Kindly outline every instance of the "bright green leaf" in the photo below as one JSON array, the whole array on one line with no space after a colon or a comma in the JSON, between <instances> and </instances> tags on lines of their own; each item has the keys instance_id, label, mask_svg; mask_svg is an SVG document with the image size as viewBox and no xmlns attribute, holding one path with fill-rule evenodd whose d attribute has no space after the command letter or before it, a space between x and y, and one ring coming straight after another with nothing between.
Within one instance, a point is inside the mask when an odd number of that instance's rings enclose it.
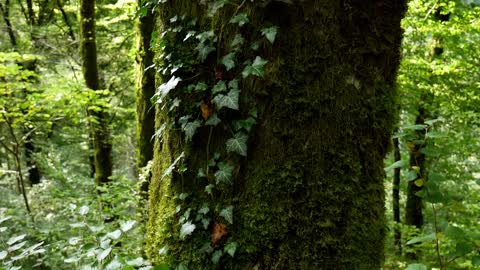
<instances>
[{"instance_id":1,"label":"bright green leaf","mask_svg":"<svg viewBox=\"0 0 480 270\"><path fill-rule=\"evenodd\" d=\"M427 235L415 237L410 240L405 244L408 245L409 245L417 243L427 242L432 241L436 239L435 234L436 233L432 233Z\"/></svg>"},{"instance_id":2,"label":"bright green leaf","mask_svg":"<svg viewBox=\"0 0 480 270\"><path fill-rule=\"evenodd\" d=\"M185 239L185 237L193 233L193 232L196 228L196 225L191 223L189 220L188 222L184 223L181 228L180 233L180 237L181 239Z\"/></svg>"},{"instance_id":3,"label":"bright green leaf","mask_svg":"<svg viewBox=\"0 0 480 270\"><path fill-rule=\"evenodd\" d=\"M265 64L269 62L268 61L263 59L259 56L257 56L254 61L252 65L247 65L242 72L243 79L251 75L257 76L259 77L263 77L264 75L265 70L264 69Z\"/></svg>"},{"instance_id":4,"label":"bright green leaf","mask_svg":"<svg viewBox=\"0 0 480 270\"><path fill-rule=\"evenodd\" d=\"M215 94L226 91L227 89L227 87L225 81L221 80L219 81L218 81L212 89L212 94Z\"/></svg>"},{"instance_id":5,"label":"bright green leaf","mask_svg":"<svg viewBox=\"0 0 480 270\"><path fill-rule=\"evenodd\" d=\"M233 89L229 91L227 95L220 94L216 96L213 100L213 101L216 105L218 110L219 110L224 107L226 107L234 110L238 110L239 108L239 90L237 89Z\"/></svg>"},{"instance_id":6,"label":"bright green leaf","mask_svg":"<svg viewBox=\"0 0 480 270\"><path fill-rule=\"evenodd\" d=\"M224 252L228 253L231 257L234 257L234 255L238 247L238 243L236 242L231 242L227 244L224 248Z\"/></svg>"},{"instance_id":7,"label":"bright green leaf","mask_svg":"<svg viewBox=\"0 0 480 270\"><path fill-rule=\"evenodd\" d=\"M222 57L221 62L226 68L227 71L235 67L235 53L232 52Z\"/></svg>"},{"instance_id":8,"label":"bright green leaf","mask_svg":"<svg viewBox=\"0 0 480 270\"><path fill-rule=\"evenodd\" d=\"M223 182L224 183L230 184L231 183L232 175L234 168L234 166L228 164L223 162L219 162L221 163L218 163L219 170L214 174L217 185L218 184Z\"/></svg>"},{"instance_id":9,"label":"bright green leaf","mask_svg":"<svg viewBox=\"0 0 480 270\"><path fill-rule=\"evenodd\" d=\"M427 266L423 264L411 264L404 270L428 270Z\"/></svg>"},{"instance_id":10,"label":"bright green leaf","mask_svg":"<svg viewBox=\"0 0 480 270\"><path fill-rule=\"evenodd\" d=\"M229 22L231 23L235 23L239 25L239 26L243 26L245 24L249 22L248 15L245 13L241 13L235 16L236 17L231 18Z\"/></svg>"},{"instance_id":11,"label":"bright green leaf","mask_svg":"<svg viewBox=\"0 0 480 270\"><path fill-rule=\"evenodd\" d=\"M222 211L218 214L222 217L228 222L231 224L233 224L233 206L229 206L221 210Z\"/></svg>"}]
</instances>

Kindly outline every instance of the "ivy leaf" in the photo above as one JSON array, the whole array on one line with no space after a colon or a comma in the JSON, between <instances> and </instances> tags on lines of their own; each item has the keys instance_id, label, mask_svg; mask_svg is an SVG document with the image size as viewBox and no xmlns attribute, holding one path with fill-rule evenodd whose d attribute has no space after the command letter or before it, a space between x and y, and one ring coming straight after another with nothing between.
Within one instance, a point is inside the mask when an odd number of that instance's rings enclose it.
<instances>
[{"instance_id":1,"label":"ivy leaf","mask_svg":"<svg viewBox=\"0 0 480 270\"><path fill-rule=\"evenodd\" d=\"M266 37L269 42L273 44L275 40L276 35L278 30L278 27L276 26L271 26L273 27L269 27L261 29L261 33Z\"/></svg>"},{"instance_id":2,"label":"ivy leaf","mask_svg":"<svg viewBox=\"0 0 480 270\"><path fill-rule=\"evenodd\" d=\"M228 22L233 23L237 23L240 27L249 22L248 15L245 13L240 13L234 17Z\"/></svg>"},{"instance_id":3,"label":"ivy leaf","mask_svg":"<svg viewBox=\"0 0 480 270\"><path fill-rule=\"evenodd\" d=\"M183 151L175 160L164 172L161 178L162 179L163 179L167 176L171 174L175 168L176 165L180 160L181 159L185 157L185 155Z\"/></svg>"},{"instance_id":4,"label":"ivy leaf","mask_svg":"<svg viewBox=\"0 0 480 270\"><path fill-rule=\"evenodd\" d=\"M214 186L213 184L210 184L205 187L205 192L210 195L212 194Z\"/></svg>"},{"instance_id":5,"label":"ivy leaf","mask_svg":"<svg viewBox=\"0 0 480 270\"><path fill-rule=\"evenodd\" d=\"M474 256L472 259L472 265L475 266L480 266L480 256Z\"/></svg>"},{"instance_id":6,"label":"ivy leaf","mask_svg":"<svg viewBox=\"0 0 480 270\"><path fill-rule=\"evenodd\" d=\"M196 48L199 54L199 58L203 63L210 53L216 50L215 47L212 46L204 43L199 43Z\"/></svg>"},{"instance_id":7,"label":"ivy leaf","mask_svg":"<svg viewBox=\"0 0 480 270\"><path fill-rule=\"evenodd\" d=\"M217 114L216 113L211 116L210 117L205 123L205 125L211 125L215 126L219 124L221 121Z\"/></svg>"},{"instance_id":8,"label":"ivy leaf","mask_svg":"<svg viewBox=\"0 0 480 270\"><path fill-rule=\"evenodd\" d=\"M198 213L205 215L209 213L208 212L210 211L210 209L207 205L203 205L198 211Z\"/></svg>"},{"instance_id":9,"label":"ivy leaf","mask_svg":"<svg viewBox=\"0 0 480 270\"><path fill-rule=\"evenodd\" d=\"M229 206L223 209L222 209L219 215L225 219L225 220L231 224L233 224L233 206Z\"/></svg>"},{"instance_id":10,"label":"ivy leaf","mask_svg":"<svg viewBox=\"0 0 480 270\"><path fill-rule=\"evenodd\" d=\"M217 93L226 91L227 89L227 87L225 81L221 80L214 85L216 86L213 86L212 91L213 94L217 94Z\"/></svg>"},{"instance_id":11,"label":"ivy leaf","mask_svg":"<svg viewBox=\"0 0 480 270\"><path fill-rule=\"evenodd\" d=\"M205 42L210 41L215 42L216 38L214 31L210 30L211 31L207 31L199 33L196 37L200 42L201 43L207 43Z\"/></svg>"},{"instance_id":12,"label":"ivy leaf","mask_svg":"<svg viewBox=\"0 0 480 270\"><path fill-rule=\"evenodd\" d=\"M180 81L183 81L180 78L173 76L169 79L169 81L160 85L158 89L158 92L154 95L157 99L156 103L161 104L164 102L164 98L168 95L168 93L176 87Z\"/></svg>"},{"instance_id":13,"label":"ivy leaf","mask_svg":"<svg viewBox=\"0 0 480 270\"><path fill-rule=\"evenodd\" d=\"M232 52L222 57L221 62L226 68L227 71L235 67L235 53Z\"/></svg>"},{"instance_id":14,"label":"ivy leaf","mask_svg":"<svg viewBox=\"0 0 480 270\"><path fill-rule=\"evenodd\" d=\"M229 0L217 0L210 4L209 9L208 15L209 17L213 17L217 12L220 9L227 3L228 3Z\"/></svg>"},{"instance_id":15,"label":"ivy leaf","mask_svg":"<svg viewBox=\"0 0 480 270\"><path fill-rule=\"evenodd\" d=\"M186 238L185 237L193 233L193 232L196 228L196 225L191 223L189 220L188 222L184 223L181 228L180 233L180 237L182 240Z\"/></svg>"},{"instance_id":16,"label":"ivy leaf","mask_svg":"<svg viewBox=\"0 0 480 270\"><path fill-rule=\"evenodd\" d=\"M234 166L228 164L223 162L219 162L221 163L218 163L219 170L215 173L215 179L217 184L224 182L225 183L230 184L234 167Z\"/></svg>"},{"instance_id":17,"label":"ivy leaf","mask_svg":"<svg viewBox=\"0 0 480 270\"><path fill-rule=\"evenodd\" d=\"M238 45L242 45L245 41L245 40L241 34L236 34L230 45L232 46L230 47L234 47Z\"/></svg>"},{"instance_id":18,"label":"ivy leaf","mask_svg":"<svg viewBox=\"0 0 480 270\"><path fill-rule=\"evenodd\" d=\"M269 61L263 59L259 56L257 56L254 61L252 65L247 65L242 72L243 79L251 75L257 76L259 77L263 77L265 72L264 68L265 64Z\"/></svg>"},{"instance_id":19,"label":"ivy leaf","mask_svg":"<svg viewBox=\"0 0 480 270\"><path fill-rule=\"evenodd\" d=\"M248 137L245 133L241 132L237 132L234 137L228 140L227 139L226 145L228 153L229 152L234 152L239 154L243 156L247 156L247 143Z\"/></svg>"},{"instance_id":20,"label":"ivy leaf","mask_svg":"<svg viewBox=\"0 0 480 270\"><path fill-rule=\"evenodd\" d=\"M216 250L212 255L212 259L211 259L214 264L218 264L222 255L223 255L223 252L220 250Z\"/></svg>"},{"instance_id":21,"label":"ivy leaf","mask_svg":"<svg viewBox=\"0 0 480 270\"><path fill-rule=\"evenodd\" d=\"M221 94L216 96L213 100L213 101L217 106L218 110L219 110L224 107L226 107L234 110L238 110L239 108L239 92L241 92L237 89L231 89L227 95L225 95Z\"/></svg>"},{"instance_id":22,"label":"ivy leaf","mask_svg":"<svg viewBox=\"0 0 480 270\"><path fill-rule=\"evenodd\" d=\"M27 235L26 234L22 234L22 235L15 236L10 238L7 242L7 245L11 246L12 245L17 242L24 239Z\"/></svg>"},{"instance_id":23,"label":"ivy leaf","mask_svg":"<svg viewBox=\"0 0 480 270\"><path fill-rule=\"evenodd\" d=\"M231 80L228 84L228 87L231 89L237 89L238 91L239 87L238 85L238 81L237 79L233 79L235 80Z\"/></svg>"},{"instance_id":24,"label":"ivy leaf","mask_svg":"<svg viewBox=\"0 0 480 270\"><path fill-rule=\"evenodd\" d=\"M242 120L238 120L233 122L233 124L235 131L238 131L243 128L244 129L249 132L254 124L256 123L256 120L254 118L250 117L249 118Z\"/></svg>"},{"instance_id":25,"label":"ivy leaf","mask_svg":"<svg viewBox=\"0 0 480 270\"><path fill-rule=\"evenodd\" d=\"M196 84L194 90L198 92L202 92L208 89L207 83L206 85L204 82L200 82Z\"/></svg>"},{"instance_id":26,"label":"ivy leaf","mask_svg":"<svg viewBox=\"0 0 480 270\"><path fill-rule=\"evenodd\" d=\"M195 120L195 121L187 123L184 128L185 134L188 140L192 140L193 137L196 131L201 125L201 121L199 120Z\"/></svg>"},{"instance_id":27,"label":"ivy leaf","mask_svg":"<svg viewBox=\"0 0 480 270\"><path fill-rule=\"evenodd\" d=\"M238 243L236 242L231 242L224 247L224 252L228 253L232 258L233 258L236 251L238 247Z\"/></svg>"}]
</instances>

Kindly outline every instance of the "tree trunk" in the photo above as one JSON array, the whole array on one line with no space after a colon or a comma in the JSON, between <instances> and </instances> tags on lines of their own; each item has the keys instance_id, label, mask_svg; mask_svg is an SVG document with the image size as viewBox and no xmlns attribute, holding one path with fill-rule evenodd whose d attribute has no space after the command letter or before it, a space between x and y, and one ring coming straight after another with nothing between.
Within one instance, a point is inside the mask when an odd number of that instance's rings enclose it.
<instances>
[{"instance_id":1,"label":"tree trunk","mask_svg":"<svg viewBox=\"0 0 480 270\"><path fill-rule=\"evenodd\" d=\"M93 143L95 175L95 179L97 184L107 183L112 174L112 167L110 133L108 125L108 114L104 105L96 100L103 98L100 94L93 97L92 103L89 107L88 112L91 130L90 133L93 139ZM82 0L80 11L80 30L81 40L80 49L82 60L82 68L87 88L95 91L101 89L99 79L97 64L97 54L95 32L95 0Z\"/></svg>"},{"instance_id":2,"label":"tree trunk","mask_svg":"<svg viewBox=\"0 0 480 270\"><path fill-rule=\"evenodd\" d=\"M394 247L395 245L397 255L401 255L402 251L401 240L401 231L399 227L397 227L401 224L400 215L400 189L401 173L401 169L402 168L398 167L394 169L393 190L392 194L393 208L393 217L395 225L394 232ZM393 139L394 154L394 158L395 162L400 161L401 159L401 154L399 146L399 141L398 137Z\"/></svg>"},{"instance_id":3,"label":"tree trunk","mask_svg":"<svg viewBox=\"0 0 480 270\"><path fill-rule=\"evenodd\" d=\"M76 40L75 35L73 30L72 25L68 16L63 7L61 0L56 0L57 8L61 13L62 15L63 20L68 29L68 33L72 41L74 41Z\"/></svg>"},{"instance_id":4,"label":"tree trunk","mask_svg":"<svg viewBox=\"0 0 480 270\"><path fill-rule=\"evenodd\" d=\"M16 45L17 45L15 36L12 25L10 21L9 12L9 8L10 3L9 0L6 0L5 3L5 7L0 1L0 10L2 13L6 27L10 40L10 42L13 48L16 49Z\"/></svg>"},{"instance_id":5,"label":"tree trunk","mask_svg":"<svg viewBox=\"0 0 480 270\"><path fill-rule=\"evenodd\" d=\"M144 168L153 157L153 137L155 130L155 110L152 104L151 99L155 93L155 70L152 66L153 64L154 52L150 49L151 39L154 27L155 13L149 8L144 16L140 15L137 27L137 33L136 80L136 95L137 117L137 169ZM142 8L142 1L138 0L138 7Z\"/></svg>"},{"instance_id":6,"label":"tree trunk","mask_svg":"<svg viewBox=\"0 0 480 270\"><path fill-rule=\"evenodd\" d=\"M379 269L383 263L385 223L384 212L383 161L390 140L395 110L394 84L399 61L401 34L400 21L406 7L406 1L344 1L330 0L237 2L222 7L221 1L202 3L184 0L167 2L160 7L161 29L157 32L165 34L159 45L164 70L160 70L164 84L160 85L158 96L159 111L156 116L158 128L164 130L156 141L152 182L150 186L150 208L147 241L147 252L154 262L165 262L174 267L184 265L191 269ZM239 79L240 98L237 111L235 101L236 85L232 79ZM238 35L243 36L243 48L233 50L241 40ZM222 81L228 84L228 94L223 94ZM235 68L228 57L233 52ZM196 31L193 38L190 31Z\"/></svg>"}]
</instances>

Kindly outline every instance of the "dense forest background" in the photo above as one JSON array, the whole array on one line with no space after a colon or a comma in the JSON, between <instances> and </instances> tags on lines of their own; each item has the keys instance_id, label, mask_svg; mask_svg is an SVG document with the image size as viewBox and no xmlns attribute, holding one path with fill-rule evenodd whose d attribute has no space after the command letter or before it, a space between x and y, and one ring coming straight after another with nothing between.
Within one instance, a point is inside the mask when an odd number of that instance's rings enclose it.
<instances>
[{"instance_id":1,"label":"dense forest background","mask_svg":"<svg viewBox=\"0 0 480 270\"><path fill-rule=\"evenodd\" d=\"M283 43L282 23L259 26L258 41L251 43L248 52L239 45L244 41L242 35L229 32L233 40L224 40L230 25L241 27L259 22L251 13L241 11L246 1L206 1L207 19L233 4L233 15L218 22L198 17L199 24L207 22L216 30L202 32L188 31L197 23L186 16L167 16L166 1L98 0L96 4L92 1L56 0L0 0L0 149L0 269L196 269L188 266L206 262L194 256L189 262L174 246L153 238L169 230L179 231L174 241L199 248L182 252L204 256L210 264L203 269L232 269L235 262L251 253L243 239L226 238L227 232L237 219L236 200L223 205L214 200L225 201L221 188L240 173L236 162L247 155L247 136L263 111L250 108L237 114L219 109L235 110L246 102L239 98L238 81L260 79L277 67L265 57L253 57L242 65L240 55L252 55ZM378 255L384 269L480 269L480 87L480 2L475 0L410 0L401 25L404 30L401 48L401 61L396 82L395 105L389 104L395 112L395 126L384 163L385 223L384 255ZM200 135L207 141L206 168L198 171L199 178L209 178L209 170L216 182L205 187L208 203L200 202L198 209L185 206L198 199L193 191L180 192L172 198L172 208L179 222L159 232L151 228L160 212L156 210L156 192L148 189L168 175L181 179L188 174L179 151L169 162L154 157L168 169L159 173L151 170L155 141L158 147L173 136L166 125L170 111L180 106L181 100L173 99L166 102L167 94L182 81L173 75L179 69L197 68L187 56L194 51L196 61L207 62L218 53L213 72L214 84L200 82L189 86L188 98L200 93L201 98L193 106L200 115L181 118L179 129L187 142ZM234 119L231 139L225 137L228 159L224 162L214 143L209 150L213 127L219 125L222 117ZM171 55L162 55L181 34L180 42L196 41L192 50L173 50L172 55L183 59L181 63L170 60ZM215 45L232 41L236 50L222 56ZM354 88L361 89L359 77L351 76L345 79ZM271 7L271 2L281 2L284 6L295 5L294 1L262 1L261 7ZM217 95L211 101L204 97L208 87ZM225 79L229 71L239 69L238 77ZM371 48L385 50L373 38ZM366 240L357 239L359 246L370 247ZM197 242L198 237L207 237L207 244ZM204 225L206 233L195 238ZM239 31L246 36L253 29ZM341 162L342 155L331 154ZM349 269L361 269L353 265Z\"/></svg>"}]
</instances>

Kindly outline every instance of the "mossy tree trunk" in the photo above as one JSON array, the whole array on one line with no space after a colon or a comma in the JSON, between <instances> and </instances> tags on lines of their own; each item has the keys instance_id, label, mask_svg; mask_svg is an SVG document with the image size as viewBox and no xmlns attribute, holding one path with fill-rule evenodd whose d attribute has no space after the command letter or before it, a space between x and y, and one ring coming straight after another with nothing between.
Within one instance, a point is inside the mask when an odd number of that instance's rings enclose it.
<instances>
[{"instance_id":1,"label":"mossy tree trunk","mask_svg":"<svg viewBox=\"0 0 480 270\"><path fill-rule=\"evenodd\" d=\"M402 252L401 239L401 232L400 227L397 227L401 224L400 215L400 191L401 173L401 169L402 168L398 167L394 169L393 184L392 192L393 210L393 219L396 227L394 229L394 245L396 249L396 253L400 256ZM401 154L399 145L400 145L398 137L393 139L394 155L394 161L396 162L401 160Z\"/></svg>"},{"instance_id":2,"label":"mossy tree trunk","mask_svg":"<svg viewBox=\"0 0 480 270\"><path fill-rule=\"evenodd\" d=\"M163 130L156 140L152 181L150 187L150 208L147 238L147 252L154 262L165 262L174 268L182 264L191 269L380 269L383 259L385 221L384 214L383 159L387 151L394 120L395 96L394 83L398 66L401 35L400 21L406 7L405 1L392 0L382 1L264 1L260 4L247 1L235 1L222 7L220 1L186 1L168 1L160 7L160 33L167 31L159 46L158 55L163 55L160 72L163 81L156 121L158 130ZM239 81L239 110L219 109L219 88L211 89L223 81L229 84L244 70L255 65L256 55L268 61L263 79L250 76ZM236 67L228 71L218 63L224 62L228 53L235 53ZM232 17L247 15L249 21L240 27L228 22ZM242 141L246 136L232 137L232 130L249 133L247 150L243 152ZM202 124L213 113L222 120L215 125ZM273 46L267 39L272 39L272 26L279 26ZM231 43L243 39L242 49L234 50ZM231 176L231 183L223 183L223 173ZM181 78L176 87L167 94L167 89L175 84L175 78ZM247 123L252 119L257 122L251 129ZM261 59L255 71L261 74ZM236 251L233 258L227 252ZM198 53L203 57L196 62Z\"/></svg>"},{"instance_id":3,"label":"mossy tree trunk","mask_svg":"<svg viewBox=\"0 0 480 270\"><path fill-rule=\"evenodd\" d=\"M87 112L89 116L90 129L90 134L93 146L93 156L95 172L95 180L98 185L109 181L112 174L112 169L110 133L108 122L108 113L105 104L97 99L101 99L102 95L100 94L93 97ZM95 28L95 0L82 0L80 4L80 35L81 39L80 46L80 50L82 61L82 68L86 86L90 90L96 91L101 89L98 72L97 61L97 56Z\"/></svg>"},{"instance_id":4,"label":"mossy tree trunk","mask_svg":"<svg viewBox=\"0 0 480 270\"><path fill-rule=\"evenodd\" d=\"M147 13L140 15L137 26L137 38L136 75L136 95L137 117L137 168L139 169L146 166L148 161L153 158L153 137L155 130L155 110L152 104L151 99L155 93L155 69L152 67L154 58L154 53L150 47L152 34L154 27L155 14L150 8L145 7ZM138 7L142 9L144 1L138 0Z\"/></svg>"}]
</instances>

